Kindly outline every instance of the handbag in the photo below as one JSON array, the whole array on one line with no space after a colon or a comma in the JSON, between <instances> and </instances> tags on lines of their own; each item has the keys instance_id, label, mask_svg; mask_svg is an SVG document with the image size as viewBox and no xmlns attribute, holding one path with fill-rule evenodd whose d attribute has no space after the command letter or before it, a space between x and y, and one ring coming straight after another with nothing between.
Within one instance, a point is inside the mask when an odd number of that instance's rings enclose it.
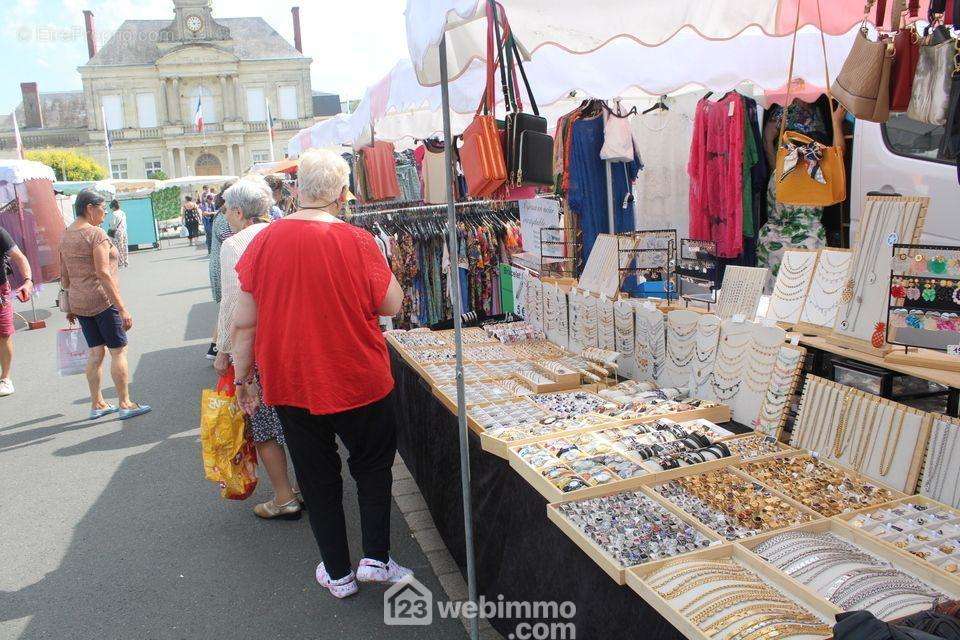
<instances>
[{"instance_id":1,"label":"handbag","mask_svg":"<svg viewBox=\"0 0 960 640\"><path fill-rule=\"evenodd\" d=\"M855 118L881 123L889 119L890 89L890 79L892 63L895 51L893 41L884 35L875 42L868 38L866 23L868 14L875 0L867 0L867 11L851 50L831 89L832 94ZM880 0L877 7L877 24L882 24L886 0Z\"/></svg>"},{"instance_id":2,"label":"handbag","mask_svg":"<svg viewBox=\"0 0 960 640\"><path fill-rule=\"evenodd\" d=\"M71 314L72 312L70 308L69 301L69 296L67 290L61 288L59 291L56 304L62 313L67 314Z\"/></svg>"},{"instance_id":3,"label":"handbag","mask_svg":"<svg viewBox=\"0 0 960 640\"><path fill-rule=\"evenodd\" d=\"M941 25L925 36L919 48L919 59L912 87L912 93L906 115L913 120L928 124L941 125L946 124L950 99L950 93L956 43L950 36L950 32L945 26Z\"/></svg>"},{"instance_id":4,"label":"handbag","mask_svg":"<svg viewBox=\"0 0 960 640\"><path fill-rule=\"evenodd\" d=\"M890 91L890 112L903 112L907 110L911 97L914 77L919 56L919 46L920 38L915 25L900 25L894 38L894 56L891 66ZM908 12L910 17L917 17L919 10L919 0L910 0ZM894 19L902 13L894 10Z\"/></svg>"},{"instance_id":5,"label":"handbag","mask_svg":"<svg viewBox=\"0 0 960 640\"><path fill-rule=\"evenodd\" d=\"M837 146L826 146L800 133L786 130L791 94L797 35L800 14L798 2L797 23L795 27L787 83L788 91L781 121L776 162L776 198L779 203L804 206L826 206L843 201L846 197L846 178L843 149ZM829 73L824 36L821 28L821 41L824 59L824 66L827 82L825 86L829 86ZM835 108L829 87L826 94L832 114ZM818 0L817 5L819 19L820 9Z\"/></svg>"},{"instance_id":6,"label":"handbag","mask_svg":"<svg viewBox=\"0 0 960 640\"><path fill-rule=\"evenodd\" d=\"M472 122L467 127L462 135L463 143L458 152L468 194L472 197L482 198L491 196L503 186L507 179L507 171L503 149L495 116L495 106L493 81L495 64L494 55L494 25L495 17L487 5L487 39L486 86L479 106Z\"/></svg>"},{"instance_id":7,"label":"handbag","mask_svg":"<svg viewBox=\"0 0 960 640\"><path fill-rule=\"evenodd\" d=\"M601 159L613 162L624 162L628 163L634 161L634 141L629 119L630 114L622 115L618 110L617 114L605 109L604 116L604 142L600 152Z\"/></svg>"},{"instance_id":8,"label":"handbag","mask_svg":"<svg viewBox=\"0 0 960 640\"><path fill-rule=\"evenodd\" d=\"M547 134L547 120L539 114L539 110L523 66L522 56L505 13L503 15L504 28L501 58L505 101L510 111L506 118L506 161L510 185L515 186L553 186L553 138ZM528 96L533 114L524 112L520 99L516 73L518 68ZM501 45L499 24L495 20L494 25L498 49ZM489 0L492 12L496 15L497 8L503 14L503 6ZM504 66L509 72L503 74Z\"/></svg>"}]
</instances>

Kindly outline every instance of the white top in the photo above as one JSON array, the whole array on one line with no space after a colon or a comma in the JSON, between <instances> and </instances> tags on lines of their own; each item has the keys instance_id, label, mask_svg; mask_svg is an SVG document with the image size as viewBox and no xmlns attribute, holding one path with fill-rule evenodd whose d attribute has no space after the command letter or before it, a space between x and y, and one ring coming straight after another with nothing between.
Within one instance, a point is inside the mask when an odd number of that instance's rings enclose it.
<instances>
[{"instance_id":1,"label":"white top","mask_svg":"<svg viewBox=\"0 0 960 640\"><path fill-rule=\"evenodd\" d=\"M220 249L221 269L221 282L222 296L219 308L218 321L217 350L230 354L232 347L230 337L231 327L240 291L238 275L235 268L247 248L257 234L267 227L267 223L256 223L249 226L230 237L223 242Z\"/></svg>"}]
</instances>

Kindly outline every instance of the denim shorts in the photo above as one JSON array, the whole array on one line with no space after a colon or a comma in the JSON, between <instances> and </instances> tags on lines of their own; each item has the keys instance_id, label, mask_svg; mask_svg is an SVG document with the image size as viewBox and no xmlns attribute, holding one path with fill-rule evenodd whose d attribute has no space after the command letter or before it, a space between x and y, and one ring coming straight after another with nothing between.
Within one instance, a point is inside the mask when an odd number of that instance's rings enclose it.
<instances>
[{"instance_id":1,"label":"denim shorts","mask_svg":"<svg viewBox=\"0 0 960 640\"><path fill-rule=\"evenodd\" d=\"M92 348L106 345L106 347L112 349L124 347L128 344L127 336L123 327L119 312L112 306L94 316L76 316L88 346Z\"/></svg>"}]
</instances>

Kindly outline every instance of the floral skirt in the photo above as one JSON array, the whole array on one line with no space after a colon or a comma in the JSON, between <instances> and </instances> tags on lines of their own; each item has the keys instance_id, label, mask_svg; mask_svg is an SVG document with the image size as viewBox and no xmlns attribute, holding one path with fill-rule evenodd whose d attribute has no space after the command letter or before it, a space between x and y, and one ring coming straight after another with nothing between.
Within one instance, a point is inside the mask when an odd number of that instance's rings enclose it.
<instances>
[{"instance_id":1,"label":"floral skirt","mask_svg":"<svg viewBox=\"0 0 960 640\"><path fill-rule=\"evenodd\" d=\"M768 290L772 288L782 260L783 253L790 249L808 249L815 250L826 246L826 235L821 220L823 211L821 207L800 206L780 203L776 201L776 176L771 174L767 195L767 223L760 229L757 246L757 266L769 268L771 275Z\"/></svg>"},{"instance_id":2,"label":"floral skirt","mask_svg":"<svg viewBox=\"0 0 960 640\"><path fill-rule=\"evenodd\" d=\"M285 446L285 442L282 425L274 407L264 404L261 389L260 396L260 403L253 416L248 418L248 422L252 438L255 443L260 443L272 440L276 440L281 446ZM259 376L257 376L258 385L259 387Z\"/></svg>"}]
</instances>

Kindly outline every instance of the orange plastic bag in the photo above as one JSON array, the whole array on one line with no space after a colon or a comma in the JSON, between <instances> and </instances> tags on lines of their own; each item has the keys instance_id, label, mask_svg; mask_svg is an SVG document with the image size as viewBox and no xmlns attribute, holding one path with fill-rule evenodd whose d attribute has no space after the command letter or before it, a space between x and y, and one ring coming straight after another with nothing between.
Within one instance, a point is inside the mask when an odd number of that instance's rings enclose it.
<instances>
[{"instance_id":1,"label":"orange plastic bag","mask_svg":"<svg viewBox=\"0 0 960 640\"><path fill-rule=\"evenodd\" d=\"M245 417L234 396L231 370L220 379L216 389L203 389L201 404L201 439L203 463L206 478L220 485L222 498L233 500L244 500L252 494L258 484L256 450L248 434Z\"/></svg>"}]
</instances>

